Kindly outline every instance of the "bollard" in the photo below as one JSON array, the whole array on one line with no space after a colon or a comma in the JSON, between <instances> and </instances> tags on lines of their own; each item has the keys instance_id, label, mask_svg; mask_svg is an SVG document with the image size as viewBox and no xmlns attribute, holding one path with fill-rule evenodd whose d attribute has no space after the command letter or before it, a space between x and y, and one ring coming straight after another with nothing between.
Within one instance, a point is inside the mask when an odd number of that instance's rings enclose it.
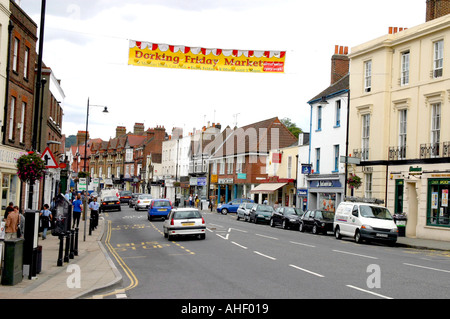
<instances>
[{"instance_id":1,"label":"bollard","mask_svg":"<svg viewBox=\"0 0 450 319\"><path fill-rule=\"evenodd\" d=\"M61 234L59 234L59 250L58 255L57 266L59 267L63 266L63 246L64 236Z\"/></svg>"},{"instance_id":2,"label":"bollard","mask_svg":"<svg viewBox=\"0 0 450 319\"><path fill-rule=\"evenodd\" d=\"M71 237L70 244L70 250L69 257L70 259L74 259L74 231L72 228L70 231L70 239Z\"/></svg>"},{"instance_id":3,"label":"bollard","mask_svg":"<svg viewBox=\"0 0 450 319\"><path fill-rule=\"evenodd\" d=\"M70 231L67 231L64 236L65 236L66 240L65 250L64 255L64 262L69 262L69 257L70 241Z\"/></svg>"},{"instance_id":4,"label":"bollard","mask_svg":"<svg viewBox=\"0 0 450 319\"><path fill-rule=\"evenodd\" d=\"M74 253L75 256L78 256L78 240L79 228L77 228L79 227L75 228L75 232Z\"/></svg>"}]
</instances>

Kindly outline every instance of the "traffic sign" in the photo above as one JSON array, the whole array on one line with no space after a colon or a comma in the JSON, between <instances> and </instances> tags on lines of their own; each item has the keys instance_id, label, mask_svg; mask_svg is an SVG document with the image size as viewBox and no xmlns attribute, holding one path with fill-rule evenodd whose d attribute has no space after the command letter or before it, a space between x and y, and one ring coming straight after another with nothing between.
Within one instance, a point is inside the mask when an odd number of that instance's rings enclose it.
<instances>
[{"instance_id":1,"label":"traffic sign","mask_svg":"<svg viewBox=\"0 0 450 319\"><path fill-rule=\"evenodd\" d=\"M42 160L44 160L46 169L47 168L58 168L59 166L54 156L48 146L43 153L41 157Z\"/></svg>"}]
</instances>

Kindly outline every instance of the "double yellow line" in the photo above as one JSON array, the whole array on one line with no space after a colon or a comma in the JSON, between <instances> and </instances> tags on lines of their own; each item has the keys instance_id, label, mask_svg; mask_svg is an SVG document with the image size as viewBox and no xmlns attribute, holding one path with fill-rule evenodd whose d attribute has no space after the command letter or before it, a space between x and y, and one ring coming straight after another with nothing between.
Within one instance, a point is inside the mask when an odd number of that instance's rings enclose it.
<instances>
[{"instance_id":1,"label":"double yellow line","mask_svg":"<svg viewBox=\"0 0 450 319\"><path fill-rule=\"evenodd\" d=\"M105 242L105 244L109 250L112 256L114 257L129 279L130 281L130 285L121 291L125 291L130 290L138 286L138 280L137 278L126 263L123 260L116 251L110 243L110 242L112 231L111 221L108 221L107 230L107 234ZM99 296L102 297L113 295L118 293L118 291L115 291L110 293Z\"/></svg>"}]
</instances>

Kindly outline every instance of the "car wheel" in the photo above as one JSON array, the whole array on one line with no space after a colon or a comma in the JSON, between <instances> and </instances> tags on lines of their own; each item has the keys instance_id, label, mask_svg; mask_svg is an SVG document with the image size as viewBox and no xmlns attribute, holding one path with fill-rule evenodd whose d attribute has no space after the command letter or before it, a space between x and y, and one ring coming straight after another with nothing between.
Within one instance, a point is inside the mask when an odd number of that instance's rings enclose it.
<instances>
[{"instance_id":1,"label":"car wheel","mask_svg":"<svg viewBox=\"0 0 450 319\"><path fill-rule=\"evenodd\" d=\"M174 237L173 235L167 234L167 237L169 241L173 241Z\"/></svg>"},{"instance_id":2,"label":"car wheel","mask_svg":"<svg viewBox=\"0 0 450 319\"><path fill-rule=\"evenodd\" d=\"M362 243L363 241L363 240L359 231L358 229L355 234L355 242L358 243Z\"/></svg>"},{"instance_id":3,"label":"car wheel","mask_svg":"<svg viewBox=\"0 0 450 319\"><path fill-rule=\"evenodd\" d=\"M237 213L237 220L240 220L240 217Z\"/></svg>"},{"instance_id":4,"label":"car wheel","mask_svg":"<svg viewBox=\"0 0 450 319\"><path fill-rule=\"evenodd\" d=\"M223 210L222 208L222 214L227 215L228 211L225 207Z\"/></svg>"},{"instance_id":5,"label":"car wheel","mask_svg":"<svg viewBox=\"0 0 450 319\"><path fill-rule=\"evenodd\" d=\"M335 238L338 239L342 239L342 234L341 236L339 227L336 227L335 230Z\"/></svg>"},{"instance_id":6,"label":"car wheel","mask_svg":"<svg viewBox=\"0 0 450 319\"><path fill-rule=\"evenodd\" d=\"M121 211L121 207L119 207L118 211Z\"/></svg>"},{"instance_id":7,"label":"car wheel","mask_svg":"<svg viewBox=\"0 0 450 319\"><path fill-rule=\"evenodd\" d=\"M287 224L285 220L283 220L282 227L283 229L287 229L288 228Z\"/></svg>"},{"instance_id":8,"label":"car wheel","mask_svg":"<svg viewBox=\"0 0 450 319\"><path fill-rule=\"evenodd\" d=\"M203 240L206 238L206 234L200 234L199 237L202 241Z\"/></svg>"},{"instance_id":9,"label":"car wheel","mask_svg":"<svg viewBox=\"0 0 450 319\"><path fill-rule=\"evenodd\" d=\"M273 219L270 219L270 225L271 227L275 227L275 224Z\"/></svg>"},{"instance_id":10,"label":"car wheel","mask_svg":"<svg viewBox=\"0 0 450 319\"><path fill-rule=\"evenodd\" d=\"M300 232L304 232L304 227L303 223L300 223L299 226L299 230Z\"/></svg>"},{"instance_id":11,"label":"car wheel","mask_svg":"<svg viewBox=\"0 0 450 319\"><path fill-rule=\"evenodd\" d=\"M164 237L167 238L168 238L168 233L166 232L164 232Z\"/></svg>"},{"instance_id":12,"label":"car wheel","mask_svg":"<svg viewBox=\"0 0 450 319\"><path fill-rule=\"evenodd\" d=\"M318 232L317 225L314 225L312 229L312 233L314 234L318 234Z\"/></svg>"}]
</instances>

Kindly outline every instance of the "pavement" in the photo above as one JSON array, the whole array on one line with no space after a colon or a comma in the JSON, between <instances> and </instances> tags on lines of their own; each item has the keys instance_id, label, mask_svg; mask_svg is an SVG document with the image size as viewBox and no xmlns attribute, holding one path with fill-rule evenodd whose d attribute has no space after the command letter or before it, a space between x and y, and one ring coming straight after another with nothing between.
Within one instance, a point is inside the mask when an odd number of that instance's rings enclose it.
<instances>
[{"instance_id":1,"label":"pavement","mask_svg":"<svg viewBox=\"0 0 450 319\"><path fill-rule=\"evenodd\" d=\"M46 240L39 239L38 245L42 246L42 262L41 271L35 278L29 279L26 275L21 282L13 286L0 285L0 299L94 299L104 293L121 289L122 276L114 264L102 242L103 237L107 235L107 223L101 216L97 229L93 231L91 236L86 233L86 240L83 240L84 230L83 220L80 224L80 230L78 246L78 255L61 266L57 266L59 247L59 237L48 235ZM450 242L415 238L399 237L397 243L397 247L402 247L443 251L450 251Z\"/></svg>"}]
</instances>

